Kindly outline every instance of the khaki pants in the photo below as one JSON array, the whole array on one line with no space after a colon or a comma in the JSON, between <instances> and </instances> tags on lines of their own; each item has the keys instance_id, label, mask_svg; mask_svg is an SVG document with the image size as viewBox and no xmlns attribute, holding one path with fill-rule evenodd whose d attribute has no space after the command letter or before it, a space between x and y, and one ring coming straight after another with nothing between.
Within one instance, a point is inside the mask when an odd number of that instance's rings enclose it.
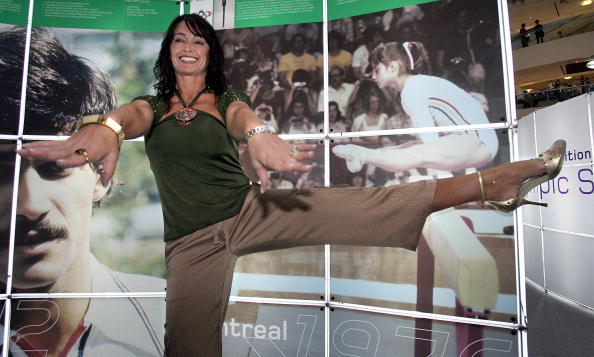
<instances>
[{"instance_id":1,"label":"khaki pants","mask_svg":"<svg viewBox=\"0 0 594 357\"><path fill-rule=\"evenodd\" d=\"M255 185L249 193L239 214L166 244L167 287L165 344L167 357L216 357L222 354L222 327L228 303L235 262L238 256L259 252L293 247L324 244L399 247L415 250L425 220L430 211L435 189L435 181L422 181L414 183L389 187L367 188L345 187L317 188L301 190L269 190L261 195L259 186Z\"/></svg>"}]
</instances>

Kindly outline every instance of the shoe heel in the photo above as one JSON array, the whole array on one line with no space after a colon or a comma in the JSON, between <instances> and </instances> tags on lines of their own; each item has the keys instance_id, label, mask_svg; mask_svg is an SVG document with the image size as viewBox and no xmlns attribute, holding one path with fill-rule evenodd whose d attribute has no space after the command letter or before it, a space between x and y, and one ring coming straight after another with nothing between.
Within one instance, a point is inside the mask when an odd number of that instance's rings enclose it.
<instances>
[{"instance_id":1,"label":"shoe heel","mask_svg":"<svg viewBox=\"0 0 594 357\"><path fill-rule=\"evenodd\" d=\"M535 205L545 207L549 204L542 202L538 202L526 200L523 198L518 197L504 201L484 201L492 207L499 211L506 213L509 213L515 210L524 205Z\"/></svg>"},{"instance_id":2,"label":"shoe heel","mask_svg":"<svg viewBox=\"0 0 594 357\"><path fill-rule=\"evenodd\" d=\"M566 148L566 142L563 140L558 140L553 143L549 149L539 155L538 160L542 160L546 172L536 177L529 178L520 184L518 195L514 198L502 201L486 201L485 191L483 179L480 171L477 172L481 196L482 201L487 203L494 208L502 212L511 212L522 206L527 204L548 207L547 203L526 200L524 197L535 187L547 181L555 178L560 172L563 165Z\"/></svg>"},{"instance_id":3,"label":"shoe heel","mask_svg":"<svg viewBox=\"0 0 594 357\"><path fill-rule=\"evenodd\" d=\"M548 204L543 202L538 202L526 200L523 200L518 206L518 207L524 205L535 205L544 207L548 207Z\"/></svg>"}]
</instances>

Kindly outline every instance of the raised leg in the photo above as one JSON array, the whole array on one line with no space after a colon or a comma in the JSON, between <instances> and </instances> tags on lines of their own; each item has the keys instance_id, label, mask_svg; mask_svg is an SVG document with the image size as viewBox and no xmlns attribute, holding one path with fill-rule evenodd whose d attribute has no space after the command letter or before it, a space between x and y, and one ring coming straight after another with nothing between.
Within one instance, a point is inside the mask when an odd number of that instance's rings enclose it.
<instances>
[{"instance_id":1,"label":"raised leg","mask_svg":"<svg viewBox=\"0 0 594 357\"><path fill-rule=\"evenodd\" d=\"M520 185L526 180L533 177L539 176L545 173L545 168L542 161L536 159L510 163L482 171L483 185L485 197L482 197L481 188L479 181L478 174L473 174L437 180L435 196L432 206L432 211L436 211L451 207L468 202L488 200L499 201L509 199L518 195Z\"/></svg>"},{"instance_id":2,"label":"raised leg","mask_svg":"<svg viewBox=\"0 0 594 357\"><path fill-rule=\"evenodd\" d=\"M524 197L531 189L544 182L555 178L560 172L563 166L566 144L565 140L556 140L548 150L540 154L538 159L516 162L489 169L476 174L437 181L436 194L431 208L435 211L471 201L486 201L499 210L509 212L524 204L533 204L546 205L541 203L525 201Z\"/></svg>"},{"instance_id":3,"label":"raised leg","mask_svg":"<svg viewBox=\"0 0 594 357\"><path fill-rule=\"evenodd\" d=\"M257 187L252 190L233 226L225 228L229 251L240 256L257 252L301 246L326 244L372 246L399 247L414 250L434 197L435 181L431 180L387 187L360 188L354 187L314 188L299 190L269 190L261 194Z\"/></svg>"}]
</instances>

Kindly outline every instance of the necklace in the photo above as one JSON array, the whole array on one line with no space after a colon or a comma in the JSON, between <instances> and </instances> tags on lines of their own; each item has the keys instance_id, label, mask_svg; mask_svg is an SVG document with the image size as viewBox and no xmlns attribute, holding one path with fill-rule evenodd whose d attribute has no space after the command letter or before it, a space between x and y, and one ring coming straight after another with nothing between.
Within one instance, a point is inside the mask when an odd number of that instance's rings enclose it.
<instances>
[{"instance_id":1,"label":"necklace","mask_svg":"<svg viewBox=\"0 0 594 357\"><path fill-rule=\"evenodd\" d=\"M187 105L186 104L182 97L176 89L175 94L178 98L183 106L184 107L175 113L176 120L179 125L190 125L192 120L196 117L197 111L192 107L197 101L202 94L211 90L207 87L205 87L193 98L191 102Z\"/></svg>"}]
</instances>

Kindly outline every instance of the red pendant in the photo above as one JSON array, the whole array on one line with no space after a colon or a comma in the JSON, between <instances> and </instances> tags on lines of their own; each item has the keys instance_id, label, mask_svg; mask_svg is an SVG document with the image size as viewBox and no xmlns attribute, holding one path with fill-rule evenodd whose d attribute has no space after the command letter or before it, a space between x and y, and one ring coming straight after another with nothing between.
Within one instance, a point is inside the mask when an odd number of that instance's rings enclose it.
<instances>
[{"instance_id":1,"label":"red pendant","mask_svg":"<svg viewBox=\"0 0 594 357\"><path fill-rule=\"evenodd\" d=\"M189 108L184 108L176 112L175 116L178 124L181 125L190 125L192 120L196 117L197 113L195 109Z\"/></svg>"}]
</instances>

